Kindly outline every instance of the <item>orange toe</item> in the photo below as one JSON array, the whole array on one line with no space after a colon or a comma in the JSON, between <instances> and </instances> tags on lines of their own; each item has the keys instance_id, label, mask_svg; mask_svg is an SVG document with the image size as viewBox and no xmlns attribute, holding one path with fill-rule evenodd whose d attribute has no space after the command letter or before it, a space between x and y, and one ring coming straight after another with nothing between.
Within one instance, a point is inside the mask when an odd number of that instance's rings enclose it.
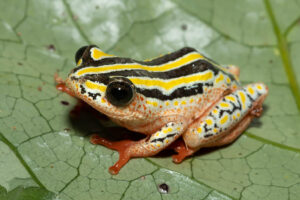
<instances>
[{"instance_id":1,"label":"orange toe","mask_svg":"<svg viewBox=\"0 0 300 200\"><path fill-rule=\"evenodd\" d=\"M123 166L129 161L131 157L129 152L128 151L129 147L135 143L137 142L135 142L130 140L126 140L114 142L107 140L95 134L96 135L92 135L90 141L93 144L97 144L102 145L110 149L118 151L119 155L119 159L114 165L109 168L109 172L114 175L118 173Z\"/></svg>"}]
</instances>

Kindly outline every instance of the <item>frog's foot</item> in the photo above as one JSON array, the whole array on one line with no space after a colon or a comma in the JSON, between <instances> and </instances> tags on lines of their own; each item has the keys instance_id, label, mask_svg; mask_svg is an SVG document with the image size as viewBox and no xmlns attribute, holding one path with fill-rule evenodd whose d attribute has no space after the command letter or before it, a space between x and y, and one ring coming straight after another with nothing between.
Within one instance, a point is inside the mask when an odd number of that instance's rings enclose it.
<instances>
[{"instance_id":1,"label":"frog's foot","mask_svg":"<svg viewBox=\"0 0 300 200\"><path fill-rule=\"evenodd\" d=\"M119 159L114 165L109 168L109 172L112 174L118 174L118 173L123 166L130 160L131 156L130 157L130 152L128 152L129 147L133 145L134 145L135 141L127 140L120 141L114 142L110 141L100 137L97 135L92 135L91 139L90 140L92 144L97 144L102 145L110 149L118 151L119 155Z\"/></svg>"},{"instance_id":2,"label":"frog's foot","mask_svg":"<svg viewBox=\"0 0 300 200\"><path fill-rule=\"evenodd\" d=\"M261 104L259 104L255 106L254 107L251 111L251 115L253 115L255 117L260 117L262 115L263 109Z\"/></svg>"},{"instance_id":3,"label":"frog's foot","mask_svg":"<svg viewBox=\"0 0 300 200\"><path fill-rule=\"evenodd\" d=\"M154 133L150 136L146 138L139 141L133 141L127 140L115 142L111 142L96 135L91 136L91 143L95 144L99 144L111 149L115 150L119 152L119 159L113 166L108 169L111 174L117 174L120 170L131 158L138 157L146 157L155 155L170 145L174 141L179 137L180 137L184 129L183 127L183 123L176 123L170 122L163 127L158 131Z\"/></svg>"},{"instance_id":4,"label":"frog's foot","mask_svg":"<svg viewBox=\"0 0 300 200\"><path fill-rule=\"evenodd\" d=\"M237 77L239 77L240 73L239 67L238 67L234 65L229 65L225 68L227 68L229 72Z\"/></svg>"},{"instance_id":5,"label":"frog's foot","mask_svg":"<svg viewBox=\"0 0 300 200\"><path fill-rule=\"evenodd\" d=\"M177 154L172 156L172 158L173 162L178 164L182 162L185 158L193 154L195 152L191 149L190 149L187 147L182 139L178 139L180 140L176 140L171 146L172 149L177 152Z\"/></svg>"},{"instance_id":6,"label":"frog's foot","mask_svg":"<svg viewBox=\"0 0 300 200\"><path fill-rule=\"evenodd\" d=\"M54 79L57 84L56 87L56 89L62 92L64 92L74 97L75 95L66 85L62 78L56 73L54 75Z\"/></svg>"}]
</instances>

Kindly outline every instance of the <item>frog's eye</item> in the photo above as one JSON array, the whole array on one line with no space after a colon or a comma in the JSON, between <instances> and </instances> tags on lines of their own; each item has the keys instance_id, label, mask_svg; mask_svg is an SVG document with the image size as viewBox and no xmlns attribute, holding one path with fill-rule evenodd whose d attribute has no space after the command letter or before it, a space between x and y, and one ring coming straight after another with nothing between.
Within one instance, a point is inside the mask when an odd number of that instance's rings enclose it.
<instances>
[{"instance_id":1,"label":"frog's eye","mask_svg":"<svg viewBox=\"0 0 300 200\"><path fill-rule=\"evenodd\" d=\"M77 51L75 55L75 60L77 64L79 60L82 56L88 46L84 46L79 49Z\"/></svg>"},{"instance_id":2,"label":"frog's eye","mask_svg":"<svg viewBox=\"0 0 300 200\"><path fill-rule=\"evenodd\" d=\"M129 79L122 77L115 77L111 79L110 80L107 86L106 93L106 95L105 93L107 99L112 105L117 106L119 107L128 105L134 98L135 96L135 89L134 85Z\"/></svg>"}]
</instances>

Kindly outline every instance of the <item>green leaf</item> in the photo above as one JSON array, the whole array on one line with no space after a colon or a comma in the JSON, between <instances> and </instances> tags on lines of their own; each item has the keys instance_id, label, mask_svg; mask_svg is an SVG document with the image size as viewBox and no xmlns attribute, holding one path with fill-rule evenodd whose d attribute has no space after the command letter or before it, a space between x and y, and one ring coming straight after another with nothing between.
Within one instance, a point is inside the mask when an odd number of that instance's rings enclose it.
<instances>
[{"instance_id":1,"label":"green leaf","mask_svg":"<svg viewBox=\"0 0 300 200\"><path fill-rule=\"evenodd\" d=\"M51 199L55 198L64 200L99 199L278 199L290 199L295 200L300 198L300 147L300 114L300 67L299 53L300 49L300 0L253 0L249 1L229 0L191 0L187 1L173 0L151 0L146 1L130 0L96 0L83 3L78 0L58 0L48 1L26 0L0 1L0 186L0 199ZM172 163L170 156L133 159L115 177L109 174L108 169L118 158L118 153L103 147L90 144L88 134L96 132L107 134L115 133L117 138L126 130L118 128L113 131L104 127L90 112L84 113L77 119L69 115L76 103L75 99L56 90L53 77L57 70L64 79L75 65L74 54L79 47L88 44L96 44L108 53L140 59L155 57L186 46L192 46L204 54L222 64L233 64L240 67L242 83L263 82L268 85L270 93L264 104L265 111L262 117L253 121L251 125L243 135L231 145L225 147L200 150L197 154L178 165ZM168 184L168 190L166 194L159 191L160 184Z\"/></svg>"},{"instance_id":2,"label":"green leaf","mask_svg":"<svg viewBox=\"0 0 300 200\"><path fill-rule=\"evenodd\" d=\"M0 186L0 199L3 200L45 200L54 200L55 198L55 194L48 191L44 189L36 187L26 187L28 188L19 187L7 193L7 192L4 188Z\"/></svg>"}]
</instances>

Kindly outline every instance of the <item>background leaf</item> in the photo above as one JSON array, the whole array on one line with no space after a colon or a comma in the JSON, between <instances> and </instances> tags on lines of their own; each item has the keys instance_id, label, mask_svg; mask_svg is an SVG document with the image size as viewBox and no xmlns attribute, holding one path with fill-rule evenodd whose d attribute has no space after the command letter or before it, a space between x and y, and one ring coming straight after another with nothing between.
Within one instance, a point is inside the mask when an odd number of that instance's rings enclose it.
<instances>
[{"instance_id":1,"label":"background leaf","mask_svg":"<svg viewBox=\"0 0 300 200\"><path fill-rule=\"evenodd\" d=\"M31 199L49 199L54 198L66 200L87 199L274 199L290 199L295 200L300 198L300 150L299 146L300 140L299 126L300 94L299 88L300 80L300 21L300 0L226 0L191 0L187 1L173 0L156 0L148 1L126 0L103 0L84 2L77 0L57 0L49 1L27 0L2 1L0 3L0 186L0 198L7 198L11 195L30 195ZM270 93L265 103L265 112L261 118L254 121L244 134L232 145L217 149L202 150L196 155L179 165L173 164L169 156L165 156L131 160L117 176L109 175L108 168L119 158L117 153L100 146L90 145L88 134L94 132L108 135L108 129L103 127L90 111L85 113L76 120L68 115L76 103L76 100L56 90L53 76L56 71L64 78L74 66L74 54L79 47L88 44L95 44L108 53L140 59L155 57L186 46L192 46L209 57L223 64L235 64L241 68L241 80L244 84L252 82L265 82L269 87ZM168 185L168 194L159 193L159 185L164 183ZM125 130L116 127L114 133L121 135Z\"/></svg>"}]
</instances>

